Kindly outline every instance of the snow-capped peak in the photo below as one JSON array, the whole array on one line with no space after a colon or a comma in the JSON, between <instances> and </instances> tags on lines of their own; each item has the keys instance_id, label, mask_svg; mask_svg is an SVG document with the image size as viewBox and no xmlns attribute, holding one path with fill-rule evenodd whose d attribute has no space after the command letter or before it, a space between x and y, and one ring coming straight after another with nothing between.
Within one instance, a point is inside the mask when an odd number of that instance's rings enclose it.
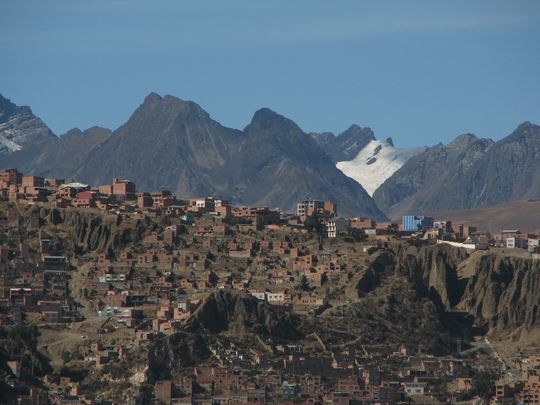
<instances>
[{"instance_id":1,"label":"snow-capped peak","mask_svg":"<svg viewBox=\"0 0 540 405\"><path fill-rule=\"evenodd\" d=\"M349 161L342 161L335 164L343 173L359 182L371 197L378 187L405 163L410 158L424 151L426 147L408 148L395 148L390 137L384 140L372 140L357 154L355 158Z\"/></svg>"},{"instance_id":2,"label":"snow-capped peak","mask_svg":"<svg viewBox=\"0 0 540 405\"><path fill-rule=\"evenodd\" d=\"M19 150L23 147L9 139L1 133L0 134L0 154L14 152Z\"/></svg>"}]
</instances>

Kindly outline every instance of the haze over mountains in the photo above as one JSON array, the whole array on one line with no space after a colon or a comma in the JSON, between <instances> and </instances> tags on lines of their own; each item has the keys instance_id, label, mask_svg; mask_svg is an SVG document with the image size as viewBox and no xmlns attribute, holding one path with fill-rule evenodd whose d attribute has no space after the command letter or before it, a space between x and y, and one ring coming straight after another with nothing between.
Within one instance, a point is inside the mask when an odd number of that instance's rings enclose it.
<instances>
[{"instance_id":1,"label":"haze over mountains","mask_svg":"<svg viewBox=\"0 0 540 405\"><path fill-rule=\"evenodd\" d=\"M333 200L338 203L339 214L350 216L362 215L379 219L396 218L405 213L424 213L481 207L513 201L540 197L540 127L528 122L521 124L513 133L497 142L467 134L458 136L451 144L407 149L395 148L391 140L377 140L372 129L353 125L339 135L328 133L305 133L292 121L266 108L257 111L249 124L242 130L227 128L215 121L197 103L151 93L124 125L113 131L98 126L84 130L74 129L58 137L27 107L18 107L0 95L0 166L18 168L25 173L79 180L95 185L110 182L113 177L130 178L142 190L170 189L182 197L214 195L229 199L238 204L261 205L291 210L296 202L305 198Z\"/></svg>"}]
</instances>

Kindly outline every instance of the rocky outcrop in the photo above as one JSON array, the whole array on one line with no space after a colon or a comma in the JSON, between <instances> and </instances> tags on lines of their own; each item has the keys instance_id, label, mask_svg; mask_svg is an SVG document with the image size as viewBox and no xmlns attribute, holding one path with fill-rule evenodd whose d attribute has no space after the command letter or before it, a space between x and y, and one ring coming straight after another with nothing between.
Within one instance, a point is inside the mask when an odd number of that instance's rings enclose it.
<instances>
[{"instance_id":1,"label":"rocky outcrop","mask_svg":"<svg viewBox=\"0 0 540 405\"><path fill-rule=\"evenodd\" d=\"M310 135L322 148L334 163L351 160L371 141L376 139L374 133L370 127L361 127L353 123L348 129L336 136L333 134L328 132L322 133L310 133Z\"/></svg>"},{"instance_id":2,"label":"rocky outcrop","mask_svg":"<svg viewBox=\"0 0 540 405\"><path fill-rule=\"evenodd\" d=\"M468 257L467 251L463 249L459 249L448 245L442 245L434 247L429 247L417 248L413 246L408 246L398 244L394 245L396 261L396 268L410 279L419 290L428 296L439 306L446 310L450 310L459 303L463 293L464 285L458 276L457 269L460 263Z\"/></svg>"},{"instance_id":3,"label":"rocky outcrop","mask_svg":"<svg viewBox=\"0 0 540 405\"><path fill-rule=\"evenodd\" d=\"M515 257L506 257L495 254L488 254L482 256L477 262L477 270L469 279L461 299L460 306L475 318L477 323L496 334L507 334L516 330L527 330L540 327L540 261Z\"/></svg>"},{"instance_id":4,"label":"rocky outcrop","mask_svg":"<svg viewBox=\"0 0 540 405\"><path fill-rule=\"evenodd\" d=\"M182 331L178 331L170 336L160 338L152 342L148 350L148 361L149 367L147 373L148 381L153 382L159 380L171 379L171 377L180 372L186 367L192 367L200 364L209 358L212 354L209 348L209 338L199 333L187 333Z\"/></svg>"},{"instance_id":5,"label":"rocky outcrop","mask_svg":"<svg viewBox=\"0 0 540 405\"><path fill-rule=\"evenodd\" d=\"M0 155L3 155L18 151L30 145L37 145L41 146L49 142L53 142L56 138L50 129L37 117L33 114L31 109L27 106L17 106L9 100L0 95Z\"/></svg>"},{"instance_id":6,"label":"rocky outcrop","mask_svg":"<svg viewBox=\"0 0 540 405\"><path fill-rule=\"evenodd\" d=\"M351 278L346 294L352 303L344 309L331 310L329 315L340 316L345 313L361 321L355 330L365 343L370 344L381 341L412 346L420 344L427 350L437 354L452 349L455 338L466 339L478 334L486 334L492 341L508 343L513 340L524 347L530 344L532 336L540 335L540 261L492 252L476 252L472 254L462 249L443 244L414 246L409 244L395 243L386 250L373 253L369 265Z\"/></svg>"},{"instance_id":7,"label":"rocky outcrop","mask_svg":"<svg viewBox=\"0 0 540 405\"><path fill-rule=\"evenodd\" d=\"M292 313L270 305L249 295L229 290L218 290L210 295L199 307L187 321L182 330L190 332L204 332L213 334L224 333L239 336L249 334L254 334L275 339L293 340L302 337L299 327L301 322L299 317Z\"/></svg>"},{"instance_id":8,"label":"rocky outcrop","mask_svg":"<svg viewBox=\"0 0 540 405\"><path fill-rule=\"evenodd\" d=\"M228 340L233 340L238 344L243 341L249 348L253 345L257 336L275 343L292 341L302 338L303 334L300 330L301 318L292 313L258 300L254 297L237 291L227 290L218 290L210 294L200 305L186 322L170 336L154 341L149 347L149 364L148 377L149 381L168 379L173 375L181 372L183 368L200 365L212 356L210 345Z\"/></svg>"},{"instance_id":9,"label":"rocky outcrop","mask_svg":"<svg viewBox=\"0 0 540 405\"><path fill-rule=\"evenodd\" d=\"M74 243L73 249L79 254L92 251L107 252L114 257L115 252L131 243L138 241L142 238L147 228L145 224L141 221L137 221L127 226L119 226L122 222L122 218L118 216L105 215L72 209L63 210L55 209L43 209L41 215L50 224L60 228L69 234L69 240Z\"/></svg>"},{"instance_id":10,"label":"rocky outcrop","mask_svg":"<svg viewBox=\"0 0 540 405\"><path fill-rule=\"evenodd\" d=\"M413 279L408 277L397 269L395 257L388 253L377 254L372 265L357 277L351 280L351 286L348 294L352 303L342 309L338 308L329 312L329 316L341 316L345 315L354 326L354 332L361 344L370 345L392 347L403 345L416 348L421 347L423 351L436 354L450 353L453 347L452 330L447 324L446 319L441 315L439 307L432 299L424 287L416 285Z\"/></svg>"},{"instance_id":11,"label":"rocky outcrop","mask_svg":"<svg viewBox=\"0 0 540 405\"><path fill-rule=\"evenodd\" d=\"M477 252L471 256L464 250L446 245L426 246L419 248L396 243L391 250L375 260L366 273L365 277L357 281L357 289L360 295L365 293L366 285L373 287L373 280L380 278L382 261L386 270L390 270L403 276L421 296L428 297L437 307L442 317L457 312L465 312L473 321L473 326L495 337L503 337L518 331L529 332L540 327L540 261L514 256L505 256L499 253Z\"/></svg>"}]
</instances>

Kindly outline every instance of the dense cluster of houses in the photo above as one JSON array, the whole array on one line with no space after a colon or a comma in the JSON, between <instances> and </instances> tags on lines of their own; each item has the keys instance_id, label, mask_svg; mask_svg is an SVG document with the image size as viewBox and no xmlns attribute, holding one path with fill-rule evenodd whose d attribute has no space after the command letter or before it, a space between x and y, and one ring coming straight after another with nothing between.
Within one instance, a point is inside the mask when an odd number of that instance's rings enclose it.
<instances>
[{"instance_id":1,"label":"dense cluster of houses","mask_svg":"<svg viewBox=\"0 0 540 405\"><path fill-rule=\"evenodd\" d=\"M503 230L493 233L483 231L479 231L476 227L465 224L454 224L448 220L435 220L431 217L415 215L407 215L402 217L402 223L399 228L400 231L415 234L420 234L425 239L437 240L438 243L447 243L456 246L474 250L477 249L499 248L506 249L515 249L527 252L534 259L540 259L540 237L538 234L524 233L518 230Z\"/></svg>"},{"instance_id":2,"label":"dense cluster of houses","mask_svg":"<svg viewBox=\"0 0 540 405\"><path fill-rule=\"evenodd\" d=\"M71 267L68 258L57 253L55 242L43 234L39 239L39 251L31 252L27 243L20 242L15 248L4 245L0 246L0 273L1 277L0 304L9 311L0 313L0 325L3 325L20 322L22 313L31 314L44 322L57 323L74 322L81 319L75 304L68 292L68 280ZM7 217L0 218L0 228L11 218L18 215L8 208Z\"/></svg>"},{"instance_id":3,"label":"dense cluster of houses","mask_svg":"<svg viewBox=\"0 0 540 405\"><path fill-rule=\"evenodd\" d=\"M282 353L271 357L234 346L214 349L215 353L229 367L195 367L193 373L194 379L156 381L155 386L156 397L166 404L191 404L194 387L203 387L213 394L212 403L232 403L249 404L266 403L389 404L411 401L422 403L439 403L440 383L443 378L448 382L447 388L457 399L471 388L472 364L496 367L489 359L473 358L466 360L449 357L440 358L419 354L411 354L404 348L399 348L395 353L374 354L364 351L345 350L327 355L314 355L301 346L289 345L282 348ZM390 363L396 366L382 368L378 365Z\"/></svg>"},{"instance_id":4,"label":"dense cluster of houses","mask_svg":"<svg viewBox=\"0 0 540 405\"><path fill-rule=\"evenodd\" d=\"M403 347L392 353L376 354L346 350L324 356L314 356L303 347L291 345L282 348L282 354L270 357L231 345L227 347L214 348L213 353L224 363L223 367L195 367L192 372L193 378L184 378L176 380L160 380L155 383L155 397L166 404L193 404L193 393L197 387L204 387L212 396L212 403L234 403L243 404L276 403L369 404L419 403L424 404L446 403L444 398L449 395L452 403L467 400L467 394L473 387L473 376L476 369L498 371L500 365L491 358L479 354L468 358L443 357L439 358L418 353L410 353ZM522 369L523 378L510 384L500 380L496 382L490 404L537 404L540 391L538 383L538 356L520 357L516 366ZM380 367L382 363L391 367Z\"/></svg>"},{"instance_id":5,"label":"dense cluster of houses","mask_svg":"<svg viewBox=\"0 0 540 405\"><path fill-rule=\"evenodd\" d=\"M0 215L0 234L13 227L21 217L20 206L26 204L97 211L134 221L144 218L167 217L167 225L146 234L136 247L89 254L83 261L88 271L77 286L70 282L74 266L57 235L48 235L37 210L31 211L27 229L39 235L32 243L11 235L9 243L0 243L0 304L7 310L0 312L0 325L17 325L24 319L47 325L70 324L92 316L101 321L97 333L105 335L121 329L129 338L121 343L105 344L100 338L90 337L80 357L102 371L128 356L130 352L157 338L171 333L194 312L206 296L217 289L231 289L245 292L260 300L301 313L317 313L328 306L328 298L323 287L330 281L347 275L347 270L359 264L351 258L349 246L328 250L306 247L309 218L316 217L326 238L334 238L341 234L360 237L364 251L379 247L394 237L417 238L471 246L476 249L491 246L528 249L533 254L538 253L538 237L509 230L492 236L467 225L423 217L404 218L403 223L377 222L369 218L343 218L338 216L336 204L328 201L307 200L299 202L293 215L263 207L236 207L224 200L213 197L179 199L168 191L138 193L132 181L113 179L112 184L95 187L84 184L24 175L13 169L2 169L0 173L0 200L7 200ZM500 365L490 357L477 354L469 358L437 358L399 348L393 353L315 350L291 344L281 347L278 356L231 344L227 347L217 346L211 350L221 367L194 367L190 377L156 381L154 388L156 401L167 404L218 403L319 403L358 404L393 403L410 400L421 403L436 403L441 395L441 380L447 384L445 392L458 398L467 397L474 368L496 368ZM498 383L494 403L504 403L511 397L531 404L530 398L538 398L538 358L523 358L524 378L517 384ZM81 388L77 381L62 376L63 381L53 381L59 387L69 387L68 396L60 403L93 404L95 399ZM39 387L33 387L20 402L33 404L44 400ZM18 359L10 359L12 373L4 376L6 383L17 387ZM81 300L89 306L83 315ZM200 392L209 394L202 401Z\"/></svg>"},{"instance_id":6,"label":"dense cluster of houses","mask_svg":"<svg viewBox=\"0 0 540 405\"><path fill-rule=\"evenodd\" d=\"M516 354L512 361L514 362L513 366L522 374L519 379L511 378L511 379L504 377L496 381L494 393L490 403L498 405L503 404L536 404L540 403L540 355L527 356L525 357Z\"/></svg>"}]
</instances>

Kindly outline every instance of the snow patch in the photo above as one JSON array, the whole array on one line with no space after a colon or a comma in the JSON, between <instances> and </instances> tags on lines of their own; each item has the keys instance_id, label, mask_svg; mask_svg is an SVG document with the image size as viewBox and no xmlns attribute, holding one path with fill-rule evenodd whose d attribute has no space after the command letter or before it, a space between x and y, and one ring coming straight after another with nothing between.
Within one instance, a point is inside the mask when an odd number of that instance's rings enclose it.
<instances>
[{"instance_id":1,"label":"snow patch","mask_svg":"<svg viewBox=\"0 0 540 405\"><path fill-rule=\"evenodd\" d=\"M385 140L372 140L357 154L355 158L349 161L341 161L336 164L337 168L341 170L345 175L352 178L361 184L371 197L378 187L383 183L407 161L414 156L420 154L426 149L425 147L409 148L397 148L393 146L391 140L387 139Z\"/></svg>"},{"instance_id":2,"label":"snow patch","mask_svg":"<svg viewBox=\"0 0 540 405\"><path fill-rule=\"evenodd\" d=\"M22 147L22 146L4 136L4 135L0 133L0 153L9 153L17 151L23 148Z\"/></svg>"}]
</instances>

